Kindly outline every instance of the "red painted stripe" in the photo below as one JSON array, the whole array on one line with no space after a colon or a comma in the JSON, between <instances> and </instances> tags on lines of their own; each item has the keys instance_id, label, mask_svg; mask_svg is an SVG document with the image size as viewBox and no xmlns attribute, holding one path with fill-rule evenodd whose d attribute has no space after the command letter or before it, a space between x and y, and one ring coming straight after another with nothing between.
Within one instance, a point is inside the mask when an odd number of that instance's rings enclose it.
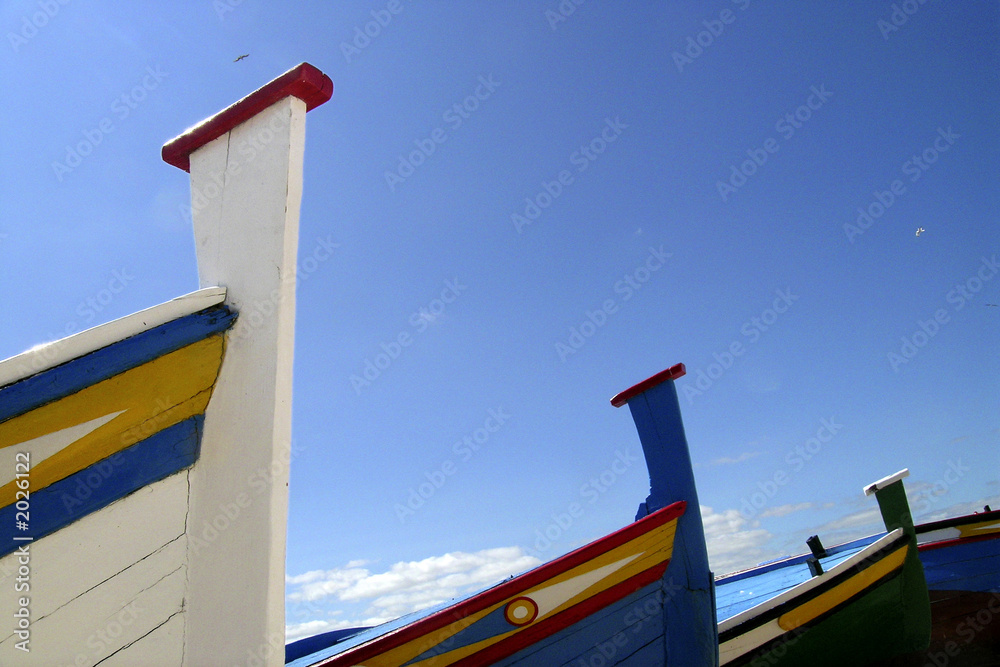
<instances>
[{"instance_id":1,"label":"red painted stripe","mask_svg":"<svg viewBox=\"0 0 1000 667\"><path fill-rule=\"evenodd\" d=\"M964 537L922 544L918 546L918 551L928 551L936 549L989 540L994 539L1000 539L1000 533L992 533L983 535Z\"/></svg>"},{"instance_id":2,"label":"red painted stripe","mask_svg":"<svg viewBox=\"0 0 1000 667\"><path fill-rule=\"evenodd\" d=\"M584 601L546 619L455 663L453 667L486 665L509 656L568 627L594 613L660 579L669 564L669 560L661 564L644 571L589 598Z\"/></svg>"},{"instance_id":3,"label":"red painted stripe","mask_svg":"<svg viewBox=\"0 0 1000 667\"><path fill-rule=\"evenodd\" d=\"M269 107L276 102L290 95L300 98L306 103L307 111L329 101L333 92L333 81L316 67L306 63L302 63L220 112L164 145L161 154L164 161L185 171L190 171L189 155L194 151L231 130Z\"/></svg>"},{"instance_id":4,"label":"red painted stripe","mask_svg":"<svg viewBox=\"0 0 1000 667\"><path fill-rule=\"evenodd\" d=\"M985 511L941 520L918 525L915 527L918 534L930 532L944 528L955 527L978 523L986 523L1000 520L1000 510L992 510L988 512Z\"/></svg>"},{"instance_id":5,"label":"red painted stripe","mask_svg":"<svg viewBox=\"0 0 1000 667\"><path fill-rule=\"evenodd\" d=\"M618 394L611 399L611 404L615 407L620 407L625 404L632 398L668 380L675 380L686 374L686 369L683 363L679 363L649 378Z\"/></svg>"},{"instance_id":6,"label":"red painted stripe","mask_svg":"<svg viewBox=\"0 0 1000 667\"><path fill-rule=\"evenodd\" d=\"M317 667L329 667L361 664L366 660L438 630L477 612L504 601L576 567L680 517L686 509L686 502L679 501L653 513L613 533L541 566L427 617L416 621L389 634L378 637L349 651L333 656L325 662L317 663Z\"/></svg>"}]
</instances>

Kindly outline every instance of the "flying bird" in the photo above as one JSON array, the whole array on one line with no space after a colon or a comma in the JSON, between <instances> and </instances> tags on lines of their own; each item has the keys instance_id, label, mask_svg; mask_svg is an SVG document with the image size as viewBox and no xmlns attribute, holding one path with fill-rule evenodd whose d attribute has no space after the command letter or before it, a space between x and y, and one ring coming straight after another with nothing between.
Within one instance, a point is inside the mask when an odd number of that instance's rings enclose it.
<instances>
[{"instance_id":1,"label":"flying bird","mask_svg":"<svg viewBox=\"0 0 1000 667\"><path fill-rule=\"evenodd\" d=\"M247 54L240 55L240 56L236 58L233 62L238 62L243 59L249 56L248 52Z\"/></svg>"},{"instance_id":2,"label":"flying bird","mask_svg":"<svg viewBox=\"0 0 1000 667\"><path fill-rule=\"evenodd\" d=\"M917 227L919 228L916 231L916 236L918 237L920 236L922 232L927 231L923 228L921 227Z\"/></svg>"}]
</instances>

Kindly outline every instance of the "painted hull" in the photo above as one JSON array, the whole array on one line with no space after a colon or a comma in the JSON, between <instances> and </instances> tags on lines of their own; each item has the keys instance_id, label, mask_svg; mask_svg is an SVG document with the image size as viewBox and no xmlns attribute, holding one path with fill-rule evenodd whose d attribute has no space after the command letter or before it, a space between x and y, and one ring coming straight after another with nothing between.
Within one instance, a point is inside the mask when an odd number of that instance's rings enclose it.
<instances>
[{"instance_id":1,"label":"painted hull","mask_svg":"<svg viewBox=\"0 0 1000 667\"><path fill-rule=\"evenodd\" d=\"M31 489L27 504L35 513L27 522L25 534L37 540L147 485L192 465L198 457L204 413L221 365L225 345L223 335L236 317L223 305L214 305L120 340L0 388L0 450L6 457L27 463L24 486ZM15 526L17 482L13 464L0 472L0 520ZM24 541L8 535L0 540L0 557L13 551Z\"/></svg>"},{"instance_id":2,"label":"painted hull","mask_svg":"<svg viewBox=\"0 0 1000 667\"><path fill-rule=\"evenodd\" d=\"M7 526L20 528L0 538L0 571L6 577L27 567L19 597L14 582L0 599L0 610L7 616L27 607L34 618L29 630L5 634L0 644L0 655L17 658L18 664L70 664L100 659L158 629L169 634L168 620L183 603L184 522L188 506L186 472L197 462L201 449L204 418L225 354L225 335L236 317L224 304L225 289L207 289L0 362L0 457L8 461L0 469L0 516ZM105 632L110 617L119 631L114 639Z\"/></svg>"},{"instance_id":3,"label":"painted hull","mask_svg":"<svg viewBox=\"0 0 1000 667\"><path fill-rule=\"evenodd\" d=\"M720 579L716 583L720 622L720 664L733 666L751 664L786 665L860 665L891 657L926 644L926 633L909 628L902 609L906 603L908 582L903 575L907 553L913 550L910 538L898 529L865 547L833 552L819 561L825 569L822 575L812 577L803 556Z\"/></svg>"},{"instance_id":4,"label":"painted hull","mask_svg":"<svg viewBox=\"0 0 1000 667\"><path fill-rule=\"evenodd\" d=\"M1000 664L1000 542L1000 510L969 515L920 525L916 528L920 555L930 591L932 616L932 631L931 644L924 658L935 657L939 663L945 660L952 667Z\"/></svg>"},{"instance_id":5,"label":"painted hull","mask_svg":"<svg viewBox=\"0 0 1000 667\"><path fill-rule=\"evenodd\" d=\"M530 665L585 664L598 654L602 664L666 665L662 645L664 610L671 594L670 567L678 521L685 512L685 503L677 502L593 543L467 599L412 620L403 619L368 630L289 664L334 667L363 664L368 667L470 665Z\"/></svg>"},{"instance_id":6,"label":"painted hull","mask_svg":"<svg viewBox=\"0 0 1000 667\"><path fill-rule=\"evenodd\" d=\"M1000 511L992 511L918 525L916 529L920 555L930 589L941 591L1000 592Z\"/></svg>"},{"instance_id":7,"label":"painted hull","mask_svg":"<svg viewBox=\"0 0 1000 667\"><path fill-rule=\"evenodd\" d=\"M331 99L333 82L316 68L304 62L163 146L163 158L191 174L191 214L201 291L0 361L0 513L9 529L0 539L0 615L14 621L0 631L0 664L37 665L281 665L284 640L284 564L290 454L296 258L306 112ZM255 144L253 160L229 146Z\"/></svg>"},{"instance_id":8,"label":"painted hull","mask_svg":"<svg viewBox=\"0 0 1000 667\"><path fill-rule=\"evenodd\" d=\"M577 550L462 601L359 631L338 632L299 641L286 647L286 663L296 667L364 665L368 667L470 665L609 665L711 667L717 665L718 649L710 574L700 512L684 510L699 507L673 380L685 374L681 363L612 398L614 406L629 405L639 433L651 478L651 494L640 507L635 523Z\"/></svg>"},{"instance_id":9,"label":"painted hull","mask_svg":"<svg viewBox=\"0 0 1000 667\"><path fill-rule=\"evenodd\" d=\"M906 469L867 486L864 494L876 496L887 534L827 549L810 537L811 554L780 560L725 577L716 582L721 665L870 665L928 647L931 630L931 613L927 585L916 549L916 536L902 480L910 473Z\"/></svg>"}]
</instances>

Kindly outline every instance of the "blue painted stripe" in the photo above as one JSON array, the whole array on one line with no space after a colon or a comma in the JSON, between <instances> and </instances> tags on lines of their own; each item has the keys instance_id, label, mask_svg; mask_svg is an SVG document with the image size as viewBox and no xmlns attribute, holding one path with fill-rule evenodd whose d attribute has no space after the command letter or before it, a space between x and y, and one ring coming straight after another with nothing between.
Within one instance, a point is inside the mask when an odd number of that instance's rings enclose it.
<instances>
[{"instance_id":1,"label":"blue painted stripe","mask_svg":"<svg viewBox=\"0 0 1000 667\"><path fill-rule=\"evenodd\" d=\"M69 395L168 353L228 329L234 322L236 314L223 305L218 305L172 321L79 357L73 360L6 386L0 389L0 422L4 421Z\"/></svg>"},{"instance_id":2,"label":"blue painted stripe","mask_svg":"<svg viewBox=\"0 0 1000 667\"><path fill-rule=\"evenodd\" d=\"M28 531L19 535L38 539L62 528L90 513L96 511L137 490L193 464L198 458L204 415L196 415L165 429L142 441L104 459L83 470L35 492L30 493ZM0 557L27 543L14 540L16 513L16 503L0 509L0 525L12 527L0 536Z\"/></svg>"}]
</instances>

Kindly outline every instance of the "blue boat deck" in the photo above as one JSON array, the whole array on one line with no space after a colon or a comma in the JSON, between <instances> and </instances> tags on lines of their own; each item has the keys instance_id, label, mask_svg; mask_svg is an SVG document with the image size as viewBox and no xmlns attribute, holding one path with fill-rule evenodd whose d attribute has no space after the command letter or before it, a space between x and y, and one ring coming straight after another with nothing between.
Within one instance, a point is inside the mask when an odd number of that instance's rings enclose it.
<instances>
[{"instance_id":1,"label":"blue boat deck","mask_svg":"<svg viewBox=\"0 0 1000 667\"><path fill-rule=\"evenodd\" d=\"M726 575L716 580L717 621L721 623L778 595L813 578L807 563L812 554L801 555L770 562L745 570ZM819 560L823 570L828 571L856 554L887 534L880 533L827 549L827 556Z\"/></svg>"}]
</instances>

